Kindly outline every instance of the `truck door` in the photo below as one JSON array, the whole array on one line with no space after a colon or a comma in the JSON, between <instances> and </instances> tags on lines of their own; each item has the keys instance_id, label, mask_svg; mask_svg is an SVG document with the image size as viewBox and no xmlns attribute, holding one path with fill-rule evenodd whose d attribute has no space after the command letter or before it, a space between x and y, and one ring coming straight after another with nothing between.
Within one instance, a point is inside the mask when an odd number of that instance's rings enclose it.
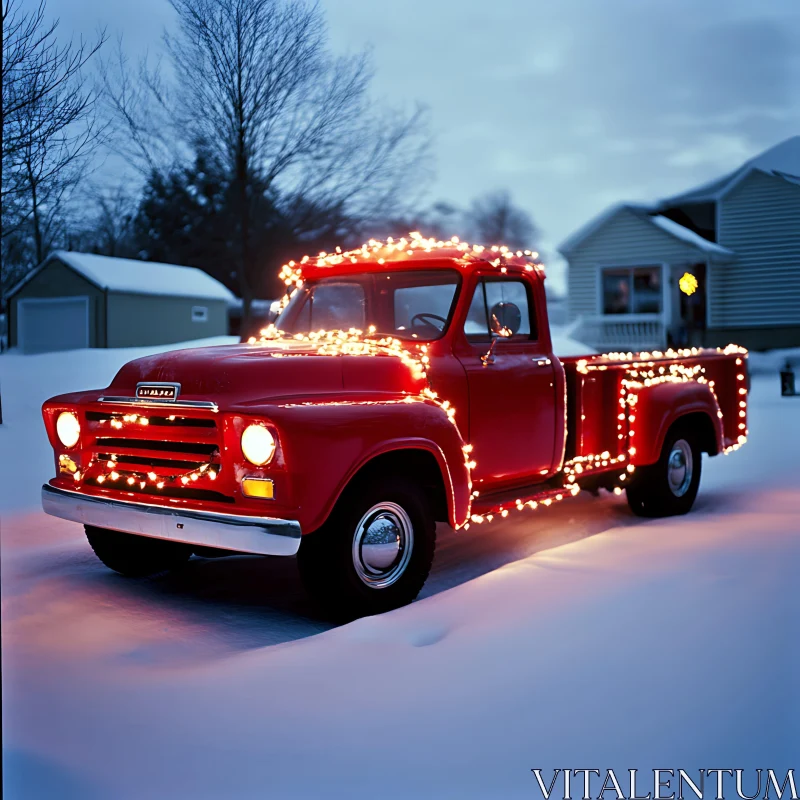
<instances>
[{"instance_id":1,"label":"truck door","mask_svg":"<svg viewBox=\"0 0 800 800\"><path fill-rule=\"evenodd\" d=\"M549 352L549 336L539 337L533 292L529 282L515 277L500 278L480 277L475 289L464 326L464 342L455 350L467 374L469 397L469 438L477 465L473 472L473 484L479 491L544 480L554 469L555 411L554 365ZM492 336L492 327L501 329L502 336Z\"/></svg>"}]
</instances>

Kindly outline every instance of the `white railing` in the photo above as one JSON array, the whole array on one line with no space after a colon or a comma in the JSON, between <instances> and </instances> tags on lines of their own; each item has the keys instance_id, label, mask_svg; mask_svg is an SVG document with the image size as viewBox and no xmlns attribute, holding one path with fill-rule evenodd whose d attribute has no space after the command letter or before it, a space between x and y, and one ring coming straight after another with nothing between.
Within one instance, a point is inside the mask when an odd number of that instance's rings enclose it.
<instances>
[{"instance_id":1,"label":"white railing","mask_svg":"<svg viewBox=\"0 0 800 800\"><path fill-rule=\"evenodd\" d=\"M574 325L573 337L598 351L633 351L663 348L666 346L667 332L663 317L649 314L626 314L616 315L581 317Z\"/></svg>"}]
</instances>

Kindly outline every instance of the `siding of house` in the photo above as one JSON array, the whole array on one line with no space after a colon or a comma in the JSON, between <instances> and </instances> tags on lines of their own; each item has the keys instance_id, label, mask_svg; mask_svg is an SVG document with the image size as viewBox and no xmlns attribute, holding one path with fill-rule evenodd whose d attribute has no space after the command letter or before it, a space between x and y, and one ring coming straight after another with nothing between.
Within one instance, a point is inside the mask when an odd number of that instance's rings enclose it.
<instances>
[{"instance_id":1,"label":"siding of house","mask_svg":"<svg viewBox=\"0 0 800 800\"><path fill-rule=\"evenodd\" d=\"M743 329L755 327L800 326L800 185L754 170L725 196L719 204L718 243L735 251L737 257L735 263L713 266L709 282L710 328Z\"/></svg>"},{"instance_id":2,"label":"siding of house","mask_svg":"<svg viewBox=\"0 0 800 800\"><path fill-rule=\"evenodd\" d=\"M638 217L635 213L623 208L569 254L568 285L569 311L570 320L582 315L589 316L600 313L597 278L597 266L642 266L661 263L676 265L689 265L703 259L702 254L695 248L678 240Z\"/></svg>"},{"instance_id":3,"label":"siding of house","mask_svg":"<svg viewBox=\"0 0 800 800\"><path fill-rule=\"evenodd\" d=\"M145 346L184 341L227 334L227 304L225 300L197 299L167 296L127 294L108 292L108 347ZM208 319L204 322L193 322L191 309L195 306L205 307L208 311Z\"/></svg>"},{"instance_id":4,"label":"siding of house","mask_svg":"<svg viewBox=\"0 0 800 800\"><path fill-rule=\"evenodd\" d=\"M86 296L89 298L89 342L91 347L106 347L105 328L105 301L104 292L58 260L52 260L9 300L9 347L17 347L17 303L27 298L44 298Z\"/></svg>"}]
</instances>

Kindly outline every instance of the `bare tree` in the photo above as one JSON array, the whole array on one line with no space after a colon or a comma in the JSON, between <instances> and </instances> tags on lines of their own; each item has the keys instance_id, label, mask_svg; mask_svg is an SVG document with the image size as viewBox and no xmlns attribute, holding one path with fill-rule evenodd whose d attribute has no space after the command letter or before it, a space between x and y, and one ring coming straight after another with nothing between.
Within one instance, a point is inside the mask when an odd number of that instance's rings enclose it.
<instances>
[{"instance_id":1,"label":"bare tree","mask_svg":"<svg viewBox=\"0 0 800 800\"><path fill-rule=\"evenodd\" d=\"M477 240L486 244L504 244L514 249L534 249L536 229L532 219L528 213L513 204L510 193L506 191L498 191L485 194L474 200L466 214L467 223Z\"/></svg>"},{"instance_id":2,"label":"bare tree","mask_svg":"<svg viewBox=\"0 0 800 800\"><path fill-rule=\"evenodd\" d=\"M20 10L19 0L6 0L2 11L3 33L2 94L3 100L2 141L3 174L2 185L3 237L18 233L22 227L29 226L33 242L32 257L37 262L42 260L63 223L62 209L65 198L85 172L87 160L96 146L101 129L94 114L95 95L84 73L84 66L103 44L105 34L100 30L96 42L58 43L57 34L58 20L46 23L44 0L33 11Z\"/></svg>"},{"instance_id":3,"label":"bare tree","mask_svg":"<svg viewBox=\"0 0 800 800\"><path fill-rule=\"evenodd\" d=\"M170 86L157 71L148 72L137 85L107 82L112 108L128 130L127 145L139 153L139 163L151 169L161 160L163 137L141 118L149 103L172 117L171 139L210 152L230 177L235 212L238 253L237 272L246 325L261 273L267 265L255 250L257 207L268 196L274 209L282 208L276 197L285 197L284 209L295 221L308 214L309 224L318 224L320 209L342 221L372 215L386 217L399 198L420 187L427 164L428 142L420 109L408 114L375 111L368 94L372 74L367 53L337 58L330 53L326 23L318 5L300 0L169 0L177 14L177 33L164 36L175 80Z\"/></svg>"},{"instance_id":4,"label":"bare tree","mask_svg":"<svg viewBox=\"0 0 800 800\"><path fill-rule=\"evenodd\" d=\"M66 245L68 249L77 250L115 257L132 258L137 255L133 234L135 218L138 210L139 196L136 190L132 188L129 181L121 181L115 185L98 184L93 182L82 186L75 204L80 203L81 212L80 217L72 220L66 235Z\"/></svg>"},{"instance_id":5,"label":"bare tree","mask_svg":"<svg viewBox=\"0 0 800 800\"><path fill-rule=\"evenodd\" d=\"M122 37L118 36L113 57L103 60L100 70L102 90L101 100L109 125L107 141L110 150L121 158L147 180L154 174L166 175L187 154L182 152L187 134L176 114L173 100L162 79L161 58L157 59L152 68L147 54L134 66L124 49Z\"/></svg>"}]
</instances>

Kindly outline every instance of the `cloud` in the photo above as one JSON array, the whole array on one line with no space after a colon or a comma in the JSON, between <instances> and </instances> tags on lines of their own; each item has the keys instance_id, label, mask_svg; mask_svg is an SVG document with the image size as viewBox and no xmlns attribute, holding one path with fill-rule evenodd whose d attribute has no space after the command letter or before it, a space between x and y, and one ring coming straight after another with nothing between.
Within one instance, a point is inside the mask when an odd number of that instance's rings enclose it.
<instances>
[{"instance_id":1,"label":"cloud","mask_svg":"<svg viewBox=\"0 0 800 800\"><path fill-rule=\"evenodd\" d=\"M734 134L706 133L700 136L694 144L676 149L666 160L667 166L680 167L715 166L724 167L734 164L741 164L753 154L745 137Z\"/></svg>"}]
</instances>

